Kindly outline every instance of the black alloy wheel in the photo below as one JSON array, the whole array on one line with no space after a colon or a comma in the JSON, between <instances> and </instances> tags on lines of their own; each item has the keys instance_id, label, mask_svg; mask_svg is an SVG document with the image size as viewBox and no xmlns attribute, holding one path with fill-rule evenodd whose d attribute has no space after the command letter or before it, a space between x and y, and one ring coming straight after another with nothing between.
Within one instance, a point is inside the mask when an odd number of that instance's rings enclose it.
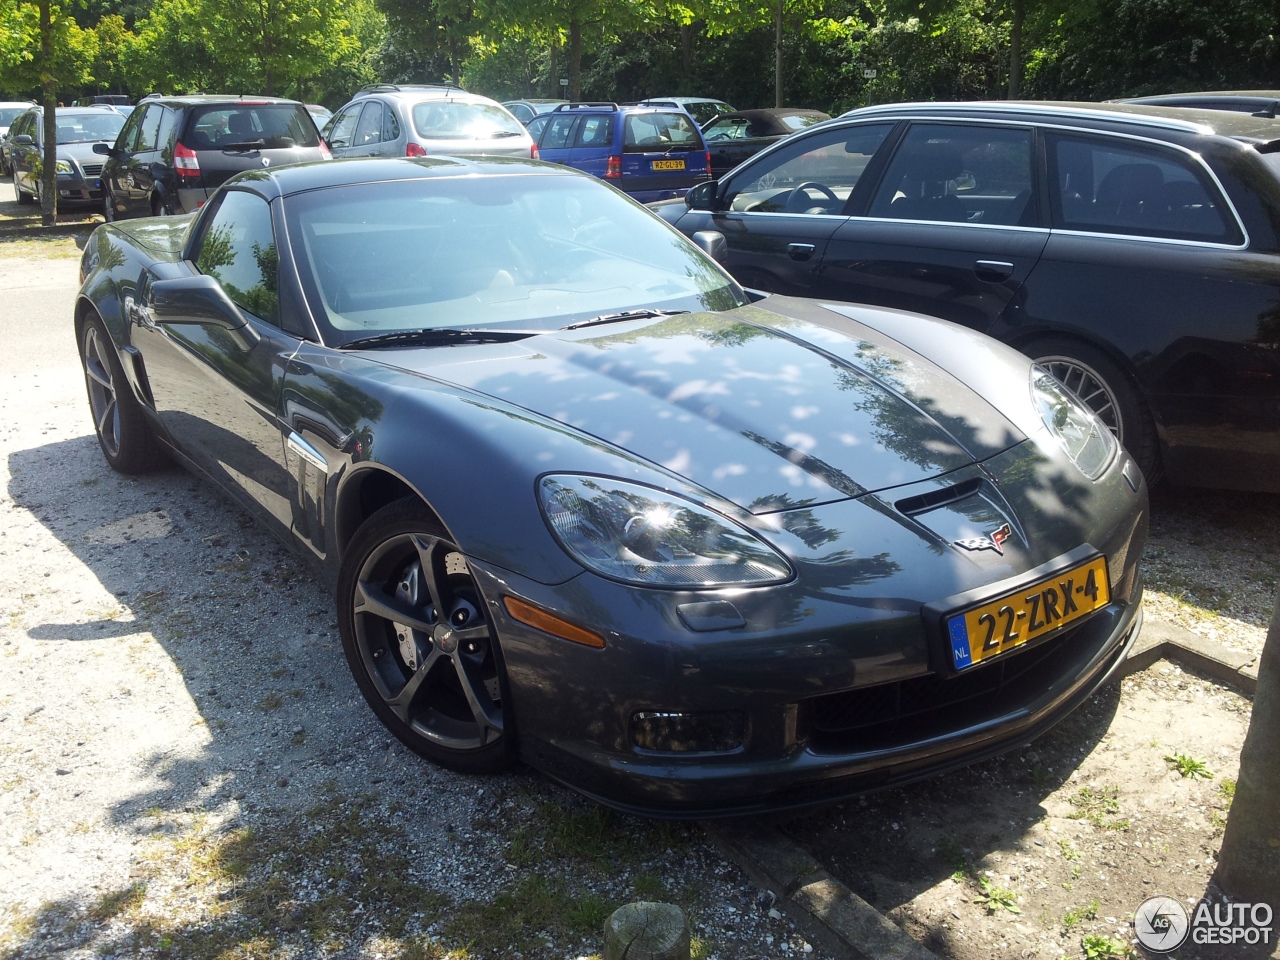
<instances>
[{"instance_id":1,"label":"black alloy wheel","mask_svg":"<svg viewBox=\"0 0 1280 960\"><path fill-rule=\"evenodd\" d=\"M407 746L441 766L467 773L497 772L514 762L501 653L482 599L463 555L421 502L409 497L386 506L369 517L353 538L339 572L338 612L344 650L358 685L380 720Z\"/></svg>"},{"instance_id":2,"label":"black alloy wheel","mask_svg":"<svg viewBox=\"0 0 1280 960\"><path fill-rule=\"evenodd\" d=\"M156 194L152 196L151 204L152 216L172 216L175 212L172 206L168 201L164 200L160 194Z\"/></svg>"},{"instance_id":3,"label":"black alloy wheel","mask_svg":"<svg viewBox=\"0 0 1280 960\"><path fill-rule=\"evenodd\" d=\"M157 466L165 459L156 444L142 408L126 379L114 346L100 319L93 315L85 321L80 341L82 365L84 370L89 403L100 448L109 465L118 472L129 474L142 473Z\"/></svg>"},{"instance_id":4,"label":"black alloy wheel","mask_svg":"<svg viewBox=\"0 0 1280 960\"><path fill-rule=\"evenodd\" d=\"M1159 463L1156 433L1150 414L1131 381L1112 359L1090 345L1066 339L1052 339L1036 342L1028 351L1039 365L1044 367L1093 412L1131 454L1150 484L1157 480Z\"/></svg>"}]
</instances>

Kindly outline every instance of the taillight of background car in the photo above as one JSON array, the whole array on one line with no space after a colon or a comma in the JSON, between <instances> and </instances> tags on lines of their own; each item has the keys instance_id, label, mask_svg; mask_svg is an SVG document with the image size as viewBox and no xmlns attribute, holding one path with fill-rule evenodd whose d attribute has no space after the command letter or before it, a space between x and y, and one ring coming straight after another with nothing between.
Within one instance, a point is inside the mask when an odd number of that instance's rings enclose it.
<instances>
[{"instance_id":1,"label":"taillight of background car","mask_svg":"<svg viewBox=\"0 0 1280 960\"><path fill-rule=\"evenodd\" d=\"M608 156L605 175L605 179L620 179L622 176L622 157L617 155Z\"/></svg>"},{"instance_id":2,"label":"taillight of background car","mask_svg":"<svg viewBox=\"0 0 1280 960\"><path fill-rule=\"evenodd\" d=\"M406 146L405 157L420 157L428 155L426 149L416 142L409 141Z\"/></svg>"},{"instance_id":3,"label":"taillight of background car","mask_svg":"<svg viewBox=\"0 0 1280 960\"><path fill-rule=\"evenodd\" d=\"M175 145L174 152L174 166L179 178L184 180L199 179L201 174L197 154L191 149L180 142Z\"/></svg>"}]
</instances>

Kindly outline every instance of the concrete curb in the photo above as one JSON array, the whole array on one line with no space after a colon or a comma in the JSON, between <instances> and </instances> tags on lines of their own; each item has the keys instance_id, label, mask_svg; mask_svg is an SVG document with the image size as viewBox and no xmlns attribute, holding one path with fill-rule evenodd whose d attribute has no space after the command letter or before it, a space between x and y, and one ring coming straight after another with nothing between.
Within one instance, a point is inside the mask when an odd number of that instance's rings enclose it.
<instances>
[{"instance_id":1,"label":"concrete curb","mask_svg":"<svg viewBox=\"0 0 1280 960\"><path fill-rule=\"evenodd\" d=\"M808 938L834 955L849 960L939 960L936 956L838 880L832 877L810 854L775 827L747 827L731 820L703 823L708 837L759 886L775 892L788 915ZM1121 677L1142 671L1160 659L1170 658L1208 677L1231 684L1252 698L1256 689L1258 658L1234 651L1173 624L1147 617L1137 641L1120 669Z\"/></svg>"}]
</instances>

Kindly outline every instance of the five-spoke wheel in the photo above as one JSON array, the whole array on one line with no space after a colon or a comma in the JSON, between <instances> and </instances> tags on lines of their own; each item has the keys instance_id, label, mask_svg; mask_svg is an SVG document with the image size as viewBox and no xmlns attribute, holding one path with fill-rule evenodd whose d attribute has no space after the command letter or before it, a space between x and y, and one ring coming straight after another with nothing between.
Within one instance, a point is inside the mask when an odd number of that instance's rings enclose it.
<instances>
[{"instance_id":1,"label":"five-spoke wheel","mask_svg":"<svg viewBox=\"0 0 1280 960\"><path fill-rule=\"evenodd\" d=\"M81 356L91 413L99 443L105 458L113 469L126 474L139 473L154 468L164 461L164 455L157 446L143 410L126 379L114 346L101 320L95 315L85 319L80 340Z\"/></svg>"},{"instance_id":2,"label":"five-spoke wheel","mask_svg":"<svg viewBox=\"0 0 1280 960\"><path fill-rule=\"evenodd\" d=\"M462 554L421 503L409 498L392 504L373 514L357 532L345 556L339 576L339 619L346 656L363 694L381 719L406 745L440 765L467 772L491 772L508 766L513 756L504 703L504 677L500 650L478 589Z\"/></svg>"}]
</instances>

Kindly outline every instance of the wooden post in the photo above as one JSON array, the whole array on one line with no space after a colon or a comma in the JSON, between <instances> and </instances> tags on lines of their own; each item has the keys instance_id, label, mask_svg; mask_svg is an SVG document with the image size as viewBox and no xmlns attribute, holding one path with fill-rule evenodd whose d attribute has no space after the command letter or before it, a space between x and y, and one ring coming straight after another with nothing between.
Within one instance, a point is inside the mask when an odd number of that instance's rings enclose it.
<instances>
[{"instance_id":1,"label":"wooden post","mask_svg":"<svg viewBox=\"0 0 1280 960\"><path fill-rule=\"evenodd\" d=\"M628 904L616 910L604 924L605 941L604 960L691 960L691 938L688 924L682 910L673 904L640 901Z\"/></svg>"}]
</instances>

